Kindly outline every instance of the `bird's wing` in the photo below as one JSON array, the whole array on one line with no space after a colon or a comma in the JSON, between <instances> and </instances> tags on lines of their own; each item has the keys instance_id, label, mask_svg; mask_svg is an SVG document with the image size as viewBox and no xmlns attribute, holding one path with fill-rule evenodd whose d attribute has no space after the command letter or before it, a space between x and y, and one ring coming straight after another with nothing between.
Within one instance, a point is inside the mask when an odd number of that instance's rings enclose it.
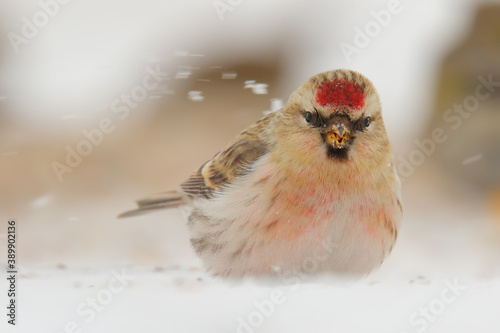
<instances>
[{"instance_id":1,"label":"bird's wing","mask_svg":"<svg viewBox=\"0 0 500 333\"><path fill-rule=\"evenodd\" d=\"M183 192L192 196L210 198L216 191L220 191L238 177L243 175L248 171L248 167L254 162L269 151L272 145L268 132L270 127L269 124L276 113L273 112L257 121L242 132L230 143L226 149L216 154L212 159L208 161L193 174L189 178L189 179L180 185Z\"/></svg>"},{"instance_id":2,"label":"bird's wing","mask_svg":"<svg viewBox=\"0 0 500 333\"><path fill-rule=\"evenodd\" d=\"M136 201L138 207L136 209L130 210L120 214L118 217L121 218L134 216L152 212L161 209L176 207L183 205L189 202L190 200L189 196L186 195L177 191L169 191L149 196Z\"/></svg>"},{"instance_id":3,"label":"bird's wing","mask_svg":"<svg viewBox=\"0 0 500 333\"><path fill-rule=\"evenodd\" d=\"M259 158L268 152L271 146L267 131L269 131L269 124L275 113L271 113L250 126L236 137L226 149L217 154L200 168L186 181L181 186L181 191L168 191L144 198L137 201L138 208L120 214L119 217L128 217L147 213L161 209L175 207L188 203L194 198L202 197L206 198L210 198L214 192L219 191L226 185L230 183L236 178L243 175L248 171L247 167Z\"/></svg>"}]
</instances>

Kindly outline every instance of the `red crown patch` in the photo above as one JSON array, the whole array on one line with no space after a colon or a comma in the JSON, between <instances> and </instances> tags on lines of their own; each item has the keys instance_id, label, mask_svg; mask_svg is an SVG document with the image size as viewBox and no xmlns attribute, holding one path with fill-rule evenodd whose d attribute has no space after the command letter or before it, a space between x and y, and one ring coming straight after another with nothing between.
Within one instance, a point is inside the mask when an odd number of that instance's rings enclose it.
<instances>
[{"instance_id":1,"label":"red crown patch","mask_svg":"<svg viewBox=\"0 0 500 333\"><path fill-rule=\"evenodd\" d=\"M345 79L337 79L333 81L326 81L321 85L318 88L316 96L316 101L322 106L347 106L353 109L360 110L365 104L364 100L366 95L362 87Z\"/></svg>"}]
</instances>

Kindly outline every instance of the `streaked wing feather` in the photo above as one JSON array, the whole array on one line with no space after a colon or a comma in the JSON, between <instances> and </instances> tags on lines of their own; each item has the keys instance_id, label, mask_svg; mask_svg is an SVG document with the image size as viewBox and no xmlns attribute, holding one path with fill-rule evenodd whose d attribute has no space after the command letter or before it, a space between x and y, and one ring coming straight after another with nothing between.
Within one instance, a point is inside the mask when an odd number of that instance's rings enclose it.
<instances>
[{"instance_id":1,"label":"streaked wing feather","mask_svg":"<svg viewBox=\"0 0 500 333\"><path fill-rule=\"evenodd\" d=\"M196 197L210 197L210 192L214 189L207 186L204 178L201 173L203 168L205 164L194 173L192 174L188 180L181 184L181 189L187 194L192 195Z\"/></svg>"},{"instance_id":2,"label":"streaked wing feather","mask_svg":"<svg viewBox=\"0 0 500 333\"><path fill-rule=\"evenodd\" d=\"M242 132L230 143L226 149L216 155L190 176L190 178L181 185L181 189L187 194L197 197L201 197L210 198L217 191L221 190L236 178L243 175L249 170L246 168L270 150L271 144L266 133L269 128L269 124L276 113L271 113L250 126L246 130Z\"/></svg>"}]
</instances>

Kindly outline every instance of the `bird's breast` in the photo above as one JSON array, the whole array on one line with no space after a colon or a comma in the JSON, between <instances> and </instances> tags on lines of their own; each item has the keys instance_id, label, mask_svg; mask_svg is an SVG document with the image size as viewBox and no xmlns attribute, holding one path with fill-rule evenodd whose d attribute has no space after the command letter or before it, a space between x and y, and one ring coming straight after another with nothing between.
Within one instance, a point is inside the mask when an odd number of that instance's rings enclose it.
<instances>
[{"instance_id":1,"label":"bird's breast","mask_svg":"<svg viewBox=\"0 0 500 333\"><path fill-rule=\"evenodd\" d=\"M238 270L266 270L273 266L297 269L307 257L318 255L323 258L319 266L322 270L355 271L366 272L379 265L393 243L391 232L388 228L393 214L389 202L384 199L385 194L376 189L367 188L362 191L349 190L341 184L325 182L319 183L294 180L292 174L283 175L264 157L252 169L250 173L233 183L218 196L209 200L203 200L195 204L195 210L204 216L205 221L193 224L192 230L193 238L217 244L217 251L202 254L210 263L210 267L229 265Z\"/></svg>"}]
</instances>

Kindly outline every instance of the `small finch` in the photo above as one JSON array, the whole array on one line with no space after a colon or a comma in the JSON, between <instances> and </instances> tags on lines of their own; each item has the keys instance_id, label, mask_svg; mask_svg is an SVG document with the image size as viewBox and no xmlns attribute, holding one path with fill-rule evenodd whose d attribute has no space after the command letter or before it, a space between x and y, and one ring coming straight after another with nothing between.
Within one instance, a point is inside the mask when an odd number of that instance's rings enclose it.
<instances>
[{"instance_id":1,"label":"small finch","mask_svg":"<svg viewBox=\"0 0 500 333\"><path fill-rule=\"evenodd\" d=\"M273 276L291 273L310 274L327 273L364 275L378 267L390 252L396 239L402 215L399 180L394 167L391 149L382 118L379 97L372 83L360 73L348 70L334 70L315 75L293 93L283 108L265 116L242 132L224 149L203 165L176 191L167 192L138 201L138 209L124 213L121 217L189 203L191 209L188 220L192 246L212 274L226 277Z\"/></svg>"}]
</instances>

